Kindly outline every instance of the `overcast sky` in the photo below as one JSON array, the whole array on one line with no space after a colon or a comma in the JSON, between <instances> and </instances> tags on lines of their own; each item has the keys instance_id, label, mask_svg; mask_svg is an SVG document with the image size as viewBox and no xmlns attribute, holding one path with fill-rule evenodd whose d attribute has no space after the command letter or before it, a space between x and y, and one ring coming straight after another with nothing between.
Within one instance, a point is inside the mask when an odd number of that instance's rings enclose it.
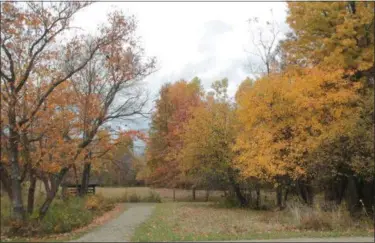
<instances>
[{"instance_id":1,"label":"overcast sky","mask_svg":"<svg viewBox=\"0 0 375 243\"><path fill-rule=\"evenodd\" d=\"M82 11L75 17L73 25L82 27L87 31L95 31L97 24L105 22L107 13L114 9L122 9L126 13L135 15L139 21L138 34L142 39L142 44L147 55L156 56L160 70L151 75L144 80L154 100L160 88L163 83L176 81L182 79L190 80L197 75L202 81L204 87L207 91L213 81L227 77L229 81L229 95L233 96L240 82L252 74L245 67L248 55L245 50L252 50L247 19L257 17L262 20L271 20L272 18L281 23L281 29L284 33L287 29L285 22L287 5L283 2L159 2L98 2ZM147 128L149 121L141 121L130 126L136 128ZM271 14L272 8L273 18Z\"/></svg>"}]
</instances>

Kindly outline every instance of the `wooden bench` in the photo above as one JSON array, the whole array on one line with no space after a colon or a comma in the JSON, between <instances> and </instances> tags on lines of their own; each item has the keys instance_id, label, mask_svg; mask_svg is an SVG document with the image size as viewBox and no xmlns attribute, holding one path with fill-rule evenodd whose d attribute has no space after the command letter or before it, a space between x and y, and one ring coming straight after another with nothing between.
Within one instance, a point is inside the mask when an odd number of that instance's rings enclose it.
<instances>
[{"instance_id":1,"label":"wooden bench","mask_svg":"<svg viewBox=\"0 0 375 243\"><path fill-rule=\"evenodd\" d=\"M78 195L80 190L81 190L81 185L71 184L64 184L66 185L62 185L63 190L63 194L76 195ZM95 194L96 190L96 186L98 186L98 184L89 184L87 194Z\"/></svg>"}]
</instances>

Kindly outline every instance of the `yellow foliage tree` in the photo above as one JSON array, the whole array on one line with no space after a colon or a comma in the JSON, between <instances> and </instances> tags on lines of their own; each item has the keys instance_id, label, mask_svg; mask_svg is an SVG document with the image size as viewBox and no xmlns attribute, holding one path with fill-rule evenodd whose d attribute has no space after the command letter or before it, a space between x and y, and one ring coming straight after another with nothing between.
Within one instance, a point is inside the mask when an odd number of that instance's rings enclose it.
<instances>
[{"instance_id":1,"label":"yellow foliage tree","mask_svg":"<svg viewBox=\"0 0 375 243\"><path fill-rule=\"evenodd\" d=\"M235 158L234 162L244 177L255 177L275 183L277 178L281 176L287 176L293 179L306 178L307 156L313 151L326 139L337 135L345 131L355 123L359 110L357 104L359 97L356 92L360 85L359 83L351 83L342 78L343 70L327 72L315 68L307 69L291 70L283 74L265 77L255 82L254 86L245 93L239 97L237 114L240 124L240 128L234 149L239 155Z\"/></svg>"}]
</instances>

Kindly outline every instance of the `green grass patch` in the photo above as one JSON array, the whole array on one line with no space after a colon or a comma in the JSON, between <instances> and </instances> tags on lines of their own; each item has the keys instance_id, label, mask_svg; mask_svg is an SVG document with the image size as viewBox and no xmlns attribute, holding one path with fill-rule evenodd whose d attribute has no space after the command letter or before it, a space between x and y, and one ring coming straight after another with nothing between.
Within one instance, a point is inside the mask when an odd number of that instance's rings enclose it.
<instances>
[{"instance_id":1,"label":"green grass patch","mask_svg":"<svg viewBox=\"0 0 375 243\"><path fill-rule=\"evenodd\" d=\"M220 240L241 240L264 239L286 238L295 237L326 237L349 236L371 236L374 234L370 230L372 226L369 222L357 222L357 224L343 225L336 225L330 229L305 229L293 218L295 217L289 210L281 211L258 211L247 209L230 209L218 207L211 203L165 203L157 205L153 214L150 219L137 228L131 241L197 241Z\"/></svg>"},{"instance_id":2,"label":"green grass patch","mask_svg":"<svg viewBox=\"0 0 375 243\"><path fill-rule=\"evenodd\" d=\"M92 195L84 198L76 197L70 197L64 201L58 197L54 200L44 218L39 220L37 210L31 215L29 215L24 225L16 230L11 225L10 213L11 211L11 206L8 198L4 197L1 198L1 230L2 234L12 236L43 236L51 234L55 234L69 232L73 230L87 225L91 223L95 217L97 217L110 210L114 207L114 203L107 199L99 195ZM39 201L36 206L36 209L40 208Z\"/></svg>"}]
</instances>

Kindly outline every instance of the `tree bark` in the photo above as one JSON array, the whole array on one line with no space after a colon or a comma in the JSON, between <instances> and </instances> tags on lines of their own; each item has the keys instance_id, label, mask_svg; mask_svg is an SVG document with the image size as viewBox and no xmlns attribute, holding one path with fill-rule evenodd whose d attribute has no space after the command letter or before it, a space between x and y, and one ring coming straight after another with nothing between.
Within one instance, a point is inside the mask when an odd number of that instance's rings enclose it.
<instances>
[{"instance_id":1,"label":"tree bark","mask_svg":"<svg viewBox=\"0 0 375 243\"><path fill-rule=\"evenodd\" d=\"M256 187L256 208L259 209L260 209L261 203L261 198L260 187L258 184Z\"/></svg>"},{"instance_id":2,"label":"tree bark","mask_svg":"<svg viewBox=\"0 0 375 243\"><path fill-rule=\"evenodd\" d=\"M248 202L244 196L242 195L241 190L239 185L235 180L234 175L233 177L233 172L230 168L228 171L228 177L237 198L240 202L241 206L243 207L248 205Z\"/></svg>"},{"instance_id":3,"label":"tree bark","mask_svg":"<svg viewBox=\"0 0 375 243\"><path fill-rule=\"evenodd\" d=\"M83 173L81 185L80 191L80 195L81 197L86 195L88 190L89 180L91 168L91 163L87 162L86 164L85 162Z\"/></svg>"},{"instance_id":4,"label":"tree bark","mask_svg":"<svg viewBox=\"0 0 375 243\"><path fill-rule=\"evenodd\" d=\"M284 199L284 203L283 208L284 208L288 205L286 205L288 197L289 192L289 188L288 186L285 190Z\"/></svg>"},{"instance_id":5,"label":"tree bark","mask_svg":"<svg viewBox=\"0 0 375 243\"><path fill-rule=\"evenodd\" d=\"M30 186L28 192L28 199L27 212L30 214L32 214L34 209L34 203L36 183L36 177L33 171L30 171Z\"/></svg>"},{"instance_id":6,"label":"tree bark","mask_svg":"<svg viewBox=\"0 0 375 243\"><path fill-rule=\"evenodd\" d=\"M308 204L307 205L311 206L313 205L314 197L313 187L311 186L309 182L303 182L299 180L297 182L297 189L304 203Z\"/></svg>"},{"instance_id":7,"label":"tree bark","mask_svg":"<svg viewBox=\"0 0 375 243\"><path fill-rule=\"evenodd\" d=\"M193 186L192 191L192 198L194 202L196 199L196 190L195 186Z\"/></svg>"},{"instance_id":8,"label":"tree bark","mask_svg":"<svg viewBox=\"0 0 375 243\"><path fill-rule=\"evenodd\" d=\"M281 209L283 208L282 199L282 189L281 185L278 185L276 189L276 196L277 206L280 210Z\"/></svg>"},{"instance_id":9,"label":"tree bark","mask_svg":"<svg viewBox=\"0 0 375 243\"><path fill-rule=\"evenodd\" d=\"M297 179L296 186L298 194L304 203L307 203L307 199L306 194L302 185L300 181L298 180Z\"/></svg>"},{"instance_id":10,"label":"tree bark","mask_svg":"<svg viewBox=\"0 0 375 243\"><path fill-rule=\"evenodd\" d=\"M6 191L10 200L12 200L13 196L12 195L11 181L8 173L6 169L2 163L0 163L0 177L2 188L4 188Z\"/></svg>"},{"instance_id":11,"label":"tree bark","mask_svg":"<svg viewBox=\"0 0 375 243\"><path fill-rule=\"evenodd\" d=\"M314 202L314 193L312 185L310 183L306 183L308 184L304 187L306 187L307 197L307 204L310 206L312 206Z\"/></svg>"},{"instance_id":12,"label":"tree bark","mask_svg":"<svg viewBox=\"0 0 375 243\"><path fill-rule=\"evenodd\" d=\"M348 178L348 184L345 197L346 199L348 209L351 215L352 215L359 210L359 197L356 183L355 179L353 175L350 175Z\"/></svg>"},{"instance_id":13,"label":"tree bark","mask_svg":"<svg viewBox=\"0 0 375 243\"><path fill-rule=\"evenodd\" d=\"M12 199L12 218L17 221L23 221L25 216L22 198L21 176L19 162L19 134L17 129L16 112L16 104L17 106L16 96L13 96L9 105L8 115L9 125L9 157L11 169L11 177ZM14 83L10 82L11 89L14 89Z\"/></svg>"},{"instance_id":14,"label":"tree bark","mask_svg":"<svg viewBox=\"0 0 375 243\"><path fill-rule=\"evenodd\" d=\"M56 195L58 189L61 183L63 178L68 171L70 169L66 167L61 170L56 179L56 181L55 183L51 183L52 185L49 192L47 192L47 197L42 206L40 207L39 212L39 218L42 219L46 214L52 202Z\"/></svg>"}]
</instances>

